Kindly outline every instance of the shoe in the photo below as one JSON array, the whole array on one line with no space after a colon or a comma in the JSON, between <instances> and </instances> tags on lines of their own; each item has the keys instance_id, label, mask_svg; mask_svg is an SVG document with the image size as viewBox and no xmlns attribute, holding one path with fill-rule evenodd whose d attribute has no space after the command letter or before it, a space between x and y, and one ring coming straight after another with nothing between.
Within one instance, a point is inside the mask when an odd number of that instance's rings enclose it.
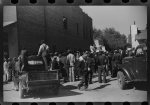
<instances>
[{"instance_id":1,"label":"shoe","mask_svg":"<svg viewBox=\"0 0 150 105\"><path fill-rule=\"evenodd\" d=\"M84 89L82 90L87 91L88 87L89 86L84 86Z\"/></svg>"},{"instance_id":2,"label":"shoe","mask_svg":"<svg viewBox=\"0 0 150 105\"><path fill-rule=\"evenodd\" d=\"M89 88L87 87L89 86L85 86L85 89Z\"/></svg>"},{"instance_id":3,"label":"shoe","mask_svg":"<svg viewBox=\"0 0 150 105\"><path fill-rule=\"evenodd\" d=\"M89 84L92 84L92 82L89 82Z\"/></svg>"},{"instance_id":4,"label":"shoe","mask_svg":"<svg viewBox=\"0 0 150 105\"><path fill-rule=\"evenodd\" d=\"M77 87L80 91L81 86L79 85Z\"/></svg>"}]
</instances>

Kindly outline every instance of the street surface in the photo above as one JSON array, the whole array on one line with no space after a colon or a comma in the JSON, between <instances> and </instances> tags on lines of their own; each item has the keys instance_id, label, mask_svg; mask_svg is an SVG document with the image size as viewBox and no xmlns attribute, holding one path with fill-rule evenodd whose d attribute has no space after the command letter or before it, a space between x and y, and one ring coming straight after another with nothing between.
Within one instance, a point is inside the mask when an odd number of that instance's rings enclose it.
<instances>
[{"instance_id":1,"label":"street surface","mask_svg":"<svg viewBox=\"0 0 150 105\"><path fill-rule=\"evenodd\" d=\"M42 92L32 95L24 99L20 99L19 96L19 92L14 90L13 85L13 83L11 82L7 84L4 84L3 89L4 89L3 94L4 102L91 102L104 102L108 101L113 102L122 102L126 101L133 102L140 102L147 101L147 92L145 87L135 88L130 88L125 90L121 90L118 86L117 80L116 78L112 78L109 76L108 75L107 80L108 82L104 84L105 83L101 83L101 84L97 82L98 78L97 77L93 78L93 84L90 84L88 90L86 91L82 91L77 89L77 84L78 86L79 81L73 82L68 82L61 85L59 93L58 95L53 95L47 94L45 93L41 94ZM140 86L142 86L141 84Z\"/></svg>"}]
</instances>

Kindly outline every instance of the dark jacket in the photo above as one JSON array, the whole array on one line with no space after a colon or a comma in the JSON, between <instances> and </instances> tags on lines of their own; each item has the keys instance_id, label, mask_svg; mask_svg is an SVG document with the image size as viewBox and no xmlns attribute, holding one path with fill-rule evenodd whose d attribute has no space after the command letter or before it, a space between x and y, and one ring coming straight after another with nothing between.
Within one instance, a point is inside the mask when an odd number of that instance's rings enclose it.
<instances>
[{"instance_id":1,"label":"dark jacket","mask_svg":"<svg viewBox=\"0 0 150 105\"><path fill-rule=\"evenodd\" d=\"M52 62L52 70L60 69L59 68L59 64L56 59L55 57L54 60Z\"/></svg>"},{"instance_id":2,"label":"dark jacket","mask_svg":"<svg viewBox=\"0 0 150 105\"><path fill-rule=\"evenodd\" d=\"M63 77L66 77L67 75L67 71L66 73L67 67L67 57L66 56L62 56L60 59L59 64L60 72L61 72Z\"/></svg>"},{"instance_id":3,"label":"dark jacket","mask_svg":"<svg viewBox=\"0 0 150 105\"><path fill-rule=\"evenodd\" d=\"M83 60L79 61L79 63L80 75L82 75L88 72L88 65L86 60Z\"/></svg>"},{"instance_id":4,"label":"dark jacket","mask_svg":"<svg viewBox=\"0 0 150 105\"><path fill-rule=\"evenodd\" d=\"M105 55L103 54L101 55L99 55L98 58L98 65L101 66L106 64L106 60L107 60Z\"/></svg>"},{"instance_id":5,"label":"dark jacket","mask_svg":"<svg viewBox=\"0 0 150 105\"><path fill-rule=\"evenodd\" d=\"M75 77L76 76L82 75L80 73L80 62L81 61L77 60L75 62L75 71L74 69L75 73Z\"/></svg>"},{"instance_id":6,"label":"dark jacket","mask_svg":"<svg viewBox=\"0 0 150 105\"><path fill-rule=\"evenodd\" d=\"M67 57L66 56L62 56L60 59L60 66L63 68L67 69Z\"/></svg>"},{"instance_id":7,"label":"dark jacket","mask_svg":"<svg viewBox=\"0 0 150 105\"><path fill-rule=\"evenodd\" d=\"M112 59L112 60L114 63L118 63L121 64L122 62L122 57L120 53L116 53L116 55L115 53Z\"/></svg>"},{"instance_id":8,"label":"dark jacket","mask_svg":"<svg viewBox=\"0 0 150 105\"><path fill-rule=\"evenodd\" d=\"M95 66L95 59L90 57L87 58L88 67L92 68L93 67Z\"/></svg>"}]
</instances>

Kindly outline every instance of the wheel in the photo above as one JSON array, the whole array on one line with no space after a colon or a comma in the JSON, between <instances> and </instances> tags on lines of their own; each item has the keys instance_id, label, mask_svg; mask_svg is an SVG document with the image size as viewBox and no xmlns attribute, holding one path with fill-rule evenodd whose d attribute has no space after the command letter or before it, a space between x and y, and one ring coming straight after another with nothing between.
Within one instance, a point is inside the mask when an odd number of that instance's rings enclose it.
<instances>
[{"instance_id":1,"label":"wheel","mask_svg":"<svg viewBox=\"0 0 150 105\"><path fill-rule=\"evenodd\" d=\"M23 97L24 99L25 89L21 88L23 87L21 82L19 82L19 96L22 100Z\"/></svg>"},{"instance_id":2,"label":"wheel","mask_svg":"<svg viewBox=\"0 0 150 105\"><path fill-rule=\"evenodd\" d=\"M119 86L122 90L125 89L126 85L125 79L125 75L122 73L124 72L118 71L117 76Z\"/></svg>"}]
</instances>

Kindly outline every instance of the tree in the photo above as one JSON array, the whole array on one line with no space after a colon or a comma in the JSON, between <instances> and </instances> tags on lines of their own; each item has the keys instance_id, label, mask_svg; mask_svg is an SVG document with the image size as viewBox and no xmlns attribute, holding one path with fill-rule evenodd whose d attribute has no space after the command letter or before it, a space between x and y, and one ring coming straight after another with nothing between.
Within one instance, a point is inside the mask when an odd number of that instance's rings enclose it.
<instances>
[{"instance_id":1,"label":"tree","mask_svg":"<svg viewBox=\"0 0 150 105\"><path fill-rule=\"evenodd\" d=\"M103 39L104 41L103 32L99 29L95 29L94 27L93 32L93 40L97 39L98 41L99 39L99 43L103 45Z\"/></svg>"},{"instance_id":2,"label":"tree","mask_svg":"<svg viewBox=\"0 0 150 105\"><path fill-rule=\"evenodd\" d=\"M121 49L119 48L123 49L126 44L127 40L125 35L120 33L120 32L117 31L113 28L106 28L106 30L105 28L103 32L104 32L105 41L106 39L111 50L117 49Z\"/></svg>"},{"instance_id":3,"label":"tree","mask_svg":"<svg viewBox=\"0 0 150 105\"><path fill-rule=\"evenodd\" d=\"M93 33L94 31L93 35L93 39L95 39L99 40L100 44L104 45L106 50L108 51L118 49L124 49L127 43L127 40L125 35L120 33L120 32L117 31L113 28L107 28L103 30L97 29L94 28Z\"/></svg>"}]
</instances>

